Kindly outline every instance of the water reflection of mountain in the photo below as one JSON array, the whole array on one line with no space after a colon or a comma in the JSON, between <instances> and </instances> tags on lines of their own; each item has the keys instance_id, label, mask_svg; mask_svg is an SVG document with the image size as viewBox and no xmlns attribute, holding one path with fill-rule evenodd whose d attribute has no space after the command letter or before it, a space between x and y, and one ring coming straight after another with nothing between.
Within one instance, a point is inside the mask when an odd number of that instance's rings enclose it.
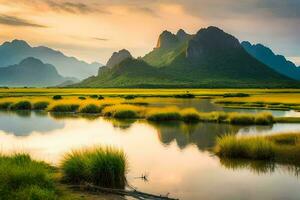
<instances>
[{"instance_id":1,"label":"water reflection of mountain","mask_svg":"<svg viewBox=\"0 0 300 200\"><path fill-rule=\"evenodd\" d=\"M226 134L236 134L243 126L236 126L228 124L206 123L188 124L176 122L170 122L168 123L150 123L157 129L159 138L162 143L167 145L176 140L178 147L182 149L189 145L189 144L193 144L197 146L199 150L203 150L208 149L213 147L215 143L217 137ZM261 127L267 129L272 127Z\"/></svg>"},{"instance_id":2,"label":"water reflection of mountain","mask_svg":"<svg viewBox=\"0 0 300 200\"><path fill-rule=\"evenodd\" d=\"M57 129L61 129L65 126L63 122L59 122L48 117L48 113L44 112L19 111L21 112L0 112L0 131L5 131L3 132L11 133L17 136L26 136L32 133L33 132L48 132Z\"/></svg>"}]
</instances>

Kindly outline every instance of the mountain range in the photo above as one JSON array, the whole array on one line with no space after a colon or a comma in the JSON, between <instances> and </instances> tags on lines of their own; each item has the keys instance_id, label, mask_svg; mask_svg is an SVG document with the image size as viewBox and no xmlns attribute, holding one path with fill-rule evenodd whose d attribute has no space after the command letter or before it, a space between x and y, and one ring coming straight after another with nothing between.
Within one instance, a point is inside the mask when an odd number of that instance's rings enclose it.
<instances>
[{"instance_id":1,"label":"mountain range","mask_svg":"<svg viewBox=\"0 0 300 200\"><path fill-rule=\"evenodd\" d=\"M20 62L21 63L5 67L0 68L0 86L9 86L22 87L26 86L33 87L55 86L64 82L68 81L69 83L73 83L78 80L72 78L68 78L64 77L59 74L54 66L49 64L45 64L41 61L37 59L32 57L28 57Z\"/></svg>"},{"instance_id":2,"label":"mountain range","mask_svg":"<svg viewBox=\"0 0 300 200\"><path fill-rule=\"evenodd\" d=\"M298 67L292 62L287 60L284 56L280 55L276 55L271 49L261 44L252 44L247 41L245 41L241 43L245 50L251 55L260 61L276 71L289 77L296 80L300 80L300 67Z\"/></svg>"},{"instance_id":3,"label":"mountain range","mask_svg":"<svg viewBox=\"0 0 300 200\"><path fill-rule=\"evenodd\" d=\"M90 77L77 84L72 85L72 87L206 87L211 88L230 87L234 88L239 87L277 88L282 87L298 87L299 82L292 79L276 71L253 56L248 53L238 39L231 35L216 27L210 27L201 29L194 35L187 34L184 30L180 30L175 34L165 31L160 34L156 47L142 58L134 59L126 49L119 52L115 52L106 66L100 68L97 76Z\"/></svg>"},{"instance_id":4,"label":"mountain range","mask_svg":"<svg viewBox=\"0 0 300 200\"><path fill-rule=\"evenodd\" d=\"M90 64L79 60L74 57L69 57L60 52L47 47L42 46L34 47L30 46L26 41L20 40L14 40L10 42L4 42L0 47L0 67L6 67L12 65L19 64L23 60L29 57L33 57L38 59L45 63L49 63L53 65L62 76L73 77L80 79L83 79L96 74L101 64L97 63L92 63Z\"/></svg>"}]
</instances>

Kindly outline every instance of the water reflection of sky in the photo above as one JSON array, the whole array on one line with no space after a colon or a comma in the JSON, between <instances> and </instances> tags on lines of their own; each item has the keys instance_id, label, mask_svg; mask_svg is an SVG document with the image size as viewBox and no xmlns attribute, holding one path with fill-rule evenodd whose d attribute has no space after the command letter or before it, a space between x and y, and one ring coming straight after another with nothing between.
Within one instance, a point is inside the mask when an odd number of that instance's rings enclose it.
<instances>
[{"instance_id":1,"label":"water reflection of sky","mask_svg":"<svg viewBox=\"0 0 300 200\"><path fill-rule=\"evenodd\" d=\"M41 133L50 131L54 129L61 129L64 127L64 123L62 122L55 121L52 119L48 117L48 113L37 112L21 111L19 112L0 112L0 130L19 136L29 135L30 134L34 131L40 132Z\"/></svg>"},{"instance_id":2,"label":"water reflection of sky","mask_svg":"<svg viewBox=\"0 0 300 200\"><path fill-rule=\"evenodd\" d=\"M58 116L39 116L33 114L29 117L25 118L15 115L10 115L7 122L12 121L18 127L21 120L30 121L31 127L30 134L12 134L15 128L0 128L0 147L3 152L10 152L23 151L28 152L35 158L58 164L63 154L75 148L99 145L112 145L124 149L127 155L129 163L128 181L142 191L160 194L170 193L174 197L191 200L206 199L212 200L227 199L298 199L300 183L291 171L279 166L273 167L243 163L234 163L230 161L221 161L211 153L208 149L213 146L215 140L218 135L233 132L237 133L242 127L223 124L201 123L190 126L183 123L151 124L144 121L129 121L109 120L101 118L95 119L87 119L70 116L66 119ZM149 182L146 183L133 177L139 176L144 173L149 173ZM45 129L35 128L34 124L38 123L41 118L47 118L47 123L42 123ZM264 127L264 130L273 130L274 126ZM64 125L58 129L59 125Z\"/></svg>"}]
</instances>

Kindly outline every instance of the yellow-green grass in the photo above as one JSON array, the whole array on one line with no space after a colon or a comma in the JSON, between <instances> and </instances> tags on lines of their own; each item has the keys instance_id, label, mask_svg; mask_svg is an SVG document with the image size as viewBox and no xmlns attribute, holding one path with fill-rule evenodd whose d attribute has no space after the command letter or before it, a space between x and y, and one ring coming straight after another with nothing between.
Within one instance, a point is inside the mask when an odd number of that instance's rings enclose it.
<instances>
[{"instance_id":1,"label":"yellow-green grass","mask_svg":"<svg viewBox=\"0 0 300 200\"><path fill-rule=\"evenodd\" d=\"M143 113L144 113L145 109L144 107L136 106L132 105L120 104L118 105L114 105L105 107L102 111L102 114L107 117L119 118L128 119L133 118L137 118L142 117Z\"/></svg>"},{"instance_id":2,"label":"yellow-green grass","mask_svg":"<svg viewBox=\"0 0 300 200\"><path fill-rule=\"evenodd\" d=\"M223 158L238 159L263 160L282 163L294 164L299 165L300 163L300 159L299 155L300 151L300 132L296 133L284 133L275 135L265 136L247 136L237 137L233 135L229 135L223 136L217 139L217 143L215 149L216 154Z\"/></svg>"},{"instance_id":3,"label":"yellow-green grass","mask_svg":"<svg viewBox=\"0 0 300 200\"><path fill-rule=\"evenodd\" d=\"M14 103L6 102L0 103L0 107L7 108L13 110L29 110L31 109L42 110L46 109L51 112L65 112L76 113L99 114L107 117L127 119L136 118L144 118L151 121L175 121L196 122L200 121L207 122L228 123L232 124L249 125L257 124L258 125L267 125L272 124L276 121L271 113L264 112L255 114L243 113L233 113L217 112L205 113L199 112L193 108L189 108L180 110L178 107L163 107L157 108L149 106L145 107L143 102L128 102L119 101L118 104L111 104L111 102L118 102L116 101L100 100L91 99L79 102L72 99L64 99L64 100L48 102L49 101L41 101L37 102L23 101Z\"/></svg>"},{"instance_id":4,"label":"yellow-green grass","mask_svg":"<svg viewBox=\"0 0 300 200\"><path fill-rule=\"evenodd\" d=\"M89 105L82 106L79 111L80 113L95 114L100 114L102 110L102 107L98 106L94 104L87 104Z\"/></svg>"},{"instance_id":5,"label":"yellow-green grass","mask_svg":"<svg viewBox=\"0 0 300 200\"><path fill-rule=\"evenodd\" d=\"M0 199L7 200L25 199L46 200L55 200L59 198L57 191L54 184L53 173L53 169L48 165L42 162L33 161L28 154L16 154L11 156L0 156Z\"/></svg>"},{"instance_id":6,"label":"yellow-green grass","mask_svg":"<svg viewBox=\"0 0 300 200\"><path fill-rule=\"evenodd\" d=\"M156 108L148 109L146 112L146 119L152 121L168 121L181 120L180 110L176 107L169 107L165 108Z\"/></svg>"},{"instance_id":7,"label":"yellow-green grass","mask_svg":"<svg viewBox=\"0 0 300 200\"><path fill-rule=\"evenodd\" d=\"M245 102L261 101L272 102L277 102L277 100L281 103L300 103L299 97L300 95L300 89L187 89L127 89L123 88L119 89L115 88L109 89L85 88L11 88L7 89L1 88L0 91L0 97L15 96L47 96L62 95L63 97L68 96L82 96L101 95L105 97L114 96L114 97L119 96L131 95L138 96L152 96L165 97L163 96L173 97L176 95L182 95L188 92L196 96L207 96L218 97L223 98L224 95L229 94L236 94L241 93L248 94L251 96L242 98ZM235 97L231 98L228 98L228 100L237 100L242 99L239 97Z\"/></svg>"},{"instance_id":8,"label":"yellow-green grass","mask_svg":"<svg viewBox=\"0 0 300 200\"><path fill-rule=\"evenodd\" d=\"M61 167L64 181L74 184L89 183L103 187L110 188L124 188L126 183L126 175L128 166L126 157L125 153L121 150L115 148L109 147L96 147L89 149L85 149L73 151L65 155L61 163Z\"/></svg>"}]
</instances>

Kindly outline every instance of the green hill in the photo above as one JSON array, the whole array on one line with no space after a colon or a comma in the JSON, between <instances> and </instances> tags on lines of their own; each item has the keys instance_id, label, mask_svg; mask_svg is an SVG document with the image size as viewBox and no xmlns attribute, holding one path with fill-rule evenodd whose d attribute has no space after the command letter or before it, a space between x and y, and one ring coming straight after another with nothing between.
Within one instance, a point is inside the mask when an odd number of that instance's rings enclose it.
<instances>
[{"instance_id":1,"label":"green hill","mask_svg":"<svg viewBox=\"0 0 300 200\"><path fill-rule=\"evenodd\" d=\"M99 72L98 76L91 77L78 84L73 85L73 87L207 87L211 88L216 87L255 87L264 88L268 87L272 88L289 87L297 87L299 83L285 76L280 74L254 58L246 52L237 39L233 36L228 34L216 27L207 27L209 28L199 30L195 35L186 34L182 29L175 35L165 30L160 36L156 48L141 59L127 59L120 61L113 67L103 67Z\"/></svg>"}]
</instances>

